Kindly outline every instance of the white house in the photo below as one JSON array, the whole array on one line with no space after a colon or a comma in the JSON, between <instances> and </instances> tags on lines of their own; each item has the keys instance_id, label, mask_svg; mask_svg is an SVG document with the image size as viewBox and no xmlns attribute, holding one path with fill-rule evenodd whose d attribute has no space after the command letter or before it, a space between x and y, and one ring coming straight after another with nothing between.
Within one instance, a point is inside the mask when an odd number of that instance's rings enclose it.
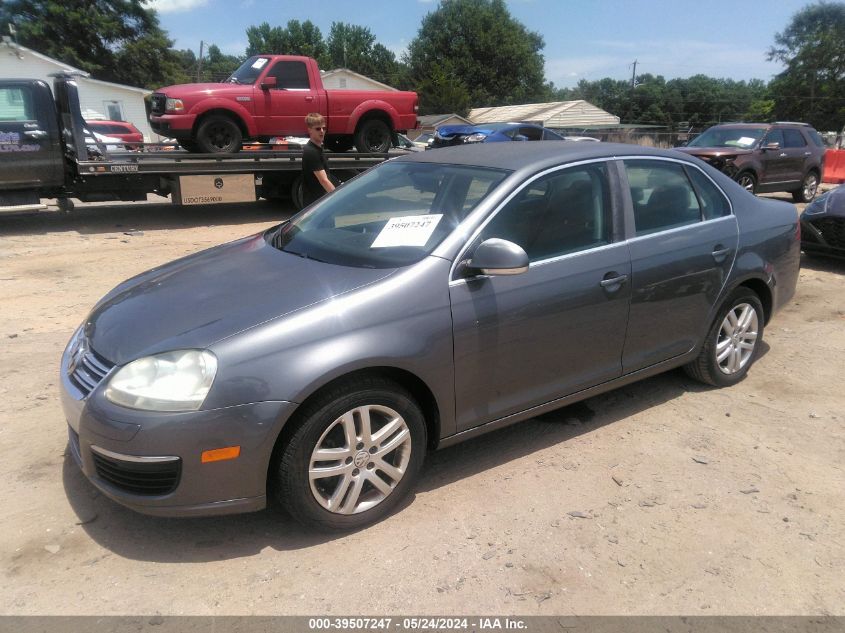
<instances>
[{"instance_id":1,"label":"white house","mask_svg":"<svg viewBox=\"0 0 845 633\"><path fill-rule=\"evenodd\" d=\"M146 141L156 142L161 138L153 132L147 120L144 97L152 91L94 79L89 76L77 76L76 81L79 88L80 104L84 118L122 120L132 122L143 134ZM49 75L62 71L66 71L89 74L64 63L25 47L4 41L0 45L0 78L21 79L40 79L52 86L53 78Z\"/></svg>"},{"instance_id":2,"label":"white house","mask_svg":"<svg viewBox=\"0 0 845 633\"><path fill-rule=\"evenodd\" d=\"M329 89L352 90L373 90L398 91L393 87L382 83L368 77L345 68L340 68L321 72L321 78L324 88Z\"/></svg>"}]
</instances>

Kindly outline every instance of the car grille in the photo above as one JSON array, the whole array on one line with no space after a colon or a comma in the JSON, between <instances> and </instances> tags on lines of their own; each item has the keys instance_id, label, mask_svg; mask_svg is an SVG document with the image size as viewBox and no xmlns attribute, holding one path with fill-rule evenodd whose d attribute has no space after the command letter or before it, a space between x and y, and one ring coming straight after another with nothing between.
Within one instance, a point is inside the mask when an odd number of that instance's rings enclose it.
<instances>
[{"instance_id":1,"label":"car grille","mask_svg":"<svg viewBox=\"0 0 845 633\"><path fill-rule=\"evenodd\" d=\"M97 475L101 479L122 491L137 495L152 496L159 496L173 492L179 484L181 473L181 459L177 457L169 458L161 458L167 461L129 461L104 454L92 446L92 454Z\"/></svg>"},{"instance_id":2,"label":"car grille","mask_svg":"<svg viewBox=\"0 0 845 633\"><path fill-rule=\"evenodd\" d=\"M166 101L166 97L164 94L154 93L150 99L151 107L151 113L157 115L164 114L165 110Z\"/></svg>"},{"instance_id":3,"label":"car grille","mask_svg":"<svg viewBox=\"0 0 845 633\"><path fill-rule=\"evenodd\" d=\"M845 219L827 218L821 218L811 221L812 226L820 232L825 242L830 246L836 248L845 249Z\"/></svg>"},{"instance_id":4,"label":"car grille","mask_svg":"<svg viewBox=\"0 0 845 633\"><path fill-rule=\"evenodd\" d=\"M72 352L71 359L68 369L68 375L71 381L80 391L85 398L95 389L114 366L114 364L105 359L91 349L80 343Z\"/></svg>"}]
</instances>

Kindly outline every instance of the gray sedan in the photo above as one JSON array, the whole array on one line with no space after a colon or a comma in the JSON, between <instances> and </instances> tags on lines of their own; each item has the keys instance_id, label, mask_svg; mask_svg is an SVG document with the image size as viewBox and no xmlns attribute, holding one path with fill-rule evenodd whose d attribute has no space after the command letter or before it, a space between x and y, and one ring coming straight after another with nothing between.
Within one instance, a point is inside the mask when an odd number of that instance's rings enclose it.
<instances>
[{"instance_id":1,"label":"gray sedan","mask_svg":"<svg viewBox=\"0 0 845 633\"><path fill-rule=\"evenodd\" d=\"M98 303L70 341L61 361L62 397L73 455L94 485L111 498L143 513L186 516L260 510L274 496L297 519L318 529L350 529L373 522L391 511L412 488L428 452L679 366L703 382L725 388L741 381L759 353L765 323L795 292L800 256L798 222L792 205L754 197L718 171L682 153L615 144L537 142L450 148L395 158L359 176L278 227L176 261L123 282Z\"/></svg>"}]
</instances>

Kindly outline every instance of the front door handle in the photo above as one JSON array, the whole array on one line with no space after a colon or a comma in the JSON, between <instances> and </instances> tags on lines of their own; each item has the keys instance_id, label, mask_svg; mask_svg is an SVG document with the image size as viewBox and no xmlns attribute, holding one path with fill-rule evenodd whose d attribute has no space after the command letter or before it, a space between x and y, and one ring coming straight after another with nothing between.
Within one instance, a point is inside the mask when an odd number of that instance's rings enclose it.
<instances>
[{"instance_id":1,"label":"front door handle","mask_svg":"<svg viewBox=\"0 0 845 633\"><path fill-rule=\"evenodd\" d=\"M305 101L310 102L314 100L314 97L312 96L306 96L305 99Z\"/></svg>"},{"instance_id":2,"label":"front door handle","mask_svg":"<svg viewBox=\"0 0 845 633\"><path fill-rule=\"evenodd\" d=\"M36 139L40 139L44 138L49 134L45 131L41 130L29 130L24 132L25 135L31 138Z\"/></svg>"},{"instance_id":3,"label":"front door handle","mask_svg":"<svg viewBox=\"0 0 845 633\"><path fill-rule=\"evenodd\" d=\"M712 256L716 262L720 263L725 260L726 257L731 250L730 248L725 248L721 245L717 245L712 252Z\"/></svg>"},{"instance_id":4,"label":"front door handle","mask_svg":"<svg viewBox=\"0 0 845 633\"><path fill-rule=\"evenodd\" d=\"M620 275L617 275L613 277L601 279L600 283L601 287L606 288L610 288L616 285L621 285L625 283L628 279L628 275L624 274ZM610 274L616 274L614 273L607 273Z\"/></svg>"}]
</instances>

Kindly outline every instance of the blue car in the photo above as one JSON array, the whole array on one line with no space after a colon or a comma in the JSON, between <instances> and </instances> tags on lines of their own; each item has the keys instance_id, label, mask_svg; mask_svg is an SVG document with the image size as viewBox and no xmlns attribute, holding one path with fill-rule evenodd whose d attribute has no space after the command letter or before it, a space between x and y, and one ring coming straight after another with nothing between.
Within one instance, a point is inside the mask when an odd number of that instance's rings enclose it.
<instances>
[{"instance_id":1,"label":"blue car","mask_svg":"<svg viewBox=\"0 0 845 633\"><path fill-rule=\"evenodd\" d=\"M451 125L441 126L435 133L434 140L429 147L433 148L484 142L557 140L565 140L564 137L542 126L534 124L511 122L503 122L474 125Z\"/></svg>"}]
</instances>

